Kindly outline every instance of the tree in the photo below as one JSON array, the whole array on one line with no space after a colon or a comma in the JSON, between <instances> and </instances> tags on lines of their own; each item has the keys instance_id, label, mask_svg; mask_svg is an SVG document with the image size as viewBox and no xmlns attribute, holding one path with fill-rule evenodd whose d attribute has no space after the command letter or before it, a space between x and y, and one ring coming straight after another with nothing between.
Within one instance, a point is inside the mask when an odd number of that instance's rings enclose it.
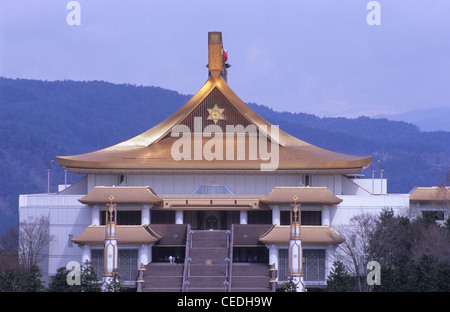
<instances>
[{"instance_id":1,"label":"tree","mask_svg":"<svg viewBox=\"0 0 450 312\"><path fill-rule=\"evenodd\" d=\"M30 217L25 221L20 222L19 233L19 261L26 269L30 269L40 261L43 257L43 251L49 244L52 238L49 234L49 223L48 218L44 216L38 217Z\"/></svg>"},{"instance_id":2,"label":"tree","mask_svg":"<svg viewBox=\"0 0 450 312\"><path fill-rule=\"evenodd\" d=\"M296 292L297 290L297 288L294 282L292 277L289 277L287 282L283 283L278 286L276 291L279 292Z\"/></svg>"},{"instance_id":3,"label":"tree","mask_svg":"<svg viewBox=\"0 0 450 312\"><path fill-rule=\"evenodd\" d=\"M114 269L112 273L112 275L109 281L110 282L105 282L106 286L104 290L104 291L109 292L120 292L121 290L122 284L120 280L120 276L118 270L119 269Z\"/></svg>"},{"instance_id":4,"label":"tree","mask_svg":"<svg viewBox=\"0 0 450 312\"><path fill-rule=\"evenodd\" d=\"M371 291L373 287L366 283L367 267L366 267L370 250L370 238L375 230L375 216L363 212L351 218L350 225L336 228L337 233L345 240L337 249L336 258L340 260L349 273L356 278L356 283L358 291Z\"/></svg>"},{"instance_id":5,"label":"tree","mask_svg":"<svg viewBox=\"0 0 450 312\"><path fill-rule=\"evenodd\" d=\"M331 272L327 279L327 284L326 291L331 292L345 292L352 291L352 278L347 272L343 263L336 259L333 263L333 267Z\"/></svg>"},{"instance_id":6,"label":"tree","mask_svg":"<svg viewBox=\"0 0 450 312\"><path fill-rule=\"evenodd\" d=\"M90 261L86 260L83 264L81 268L81 291L84 292L97 292L101 291L101 283L95 271L94 267Z\"/></svg>"},{"instance_id":7,"label":"tree","mask_svg":"<svg viewBox=\"0 0 450 312\"><path fill-rule=\"evenodd\" d=\"M66 267L62 267L58 268L56 274L49 285L49 291L54 292L99 292L101 289L101 284L96 274L93 266L90 261L85 261L80 268L80 285L69 285L67 282L67 277L70 272Z\"/></svg>"},{"instance_id":8,"label":"tree","mask_svg":"<svg viewBox=\"0 0 450 312\"><path fill-rule=\"evenodd\" d=\"M432 255L423 254L419 262L416 266L414 274L414 283L412 286L412 291L423 292L433 292L438 291L438 270L436 266L436 260Z\"/></svg>"},{"instance_id":9,"label":"tree","mask_svg":"<svg viewBox=\"0 0 450 312\"><path fill-rule=\"evenodd\" d=\"M41 279L42 275L40 269L37 265L33 265L24 275L22 279L21 284L20 291L29 292L41 292L46 290L46 288L44 284Z\"/></svg>"},{"instance_id":10,"label":"tree","mask_svg":"<svg viewBox=\"0 0 450 312\"><path fill-rule=\"evenodd\" d=\"M37 265L32 265L31 267L27 268L20 263L18 257L18 244L19 232L16 228L12 227L0 236L0 291L15 292L33 292L44 291L45 287L41 279L41 271Z\"/></svg>"},{"instance_id":11,"label":"tree","mask_svg":"<svg viewBox=\"0 0 450 312\"><path fill-rule=\"evenodd\" d=\"M65 267L60 267L59 269L58 267L56 274L52 279L52 280L49 284L49 289L47 289L51 292L75 292L79 291L79 288L74 285L68 285L67 280L67 275L70 271Z\"/></svg>"}]
</instances>

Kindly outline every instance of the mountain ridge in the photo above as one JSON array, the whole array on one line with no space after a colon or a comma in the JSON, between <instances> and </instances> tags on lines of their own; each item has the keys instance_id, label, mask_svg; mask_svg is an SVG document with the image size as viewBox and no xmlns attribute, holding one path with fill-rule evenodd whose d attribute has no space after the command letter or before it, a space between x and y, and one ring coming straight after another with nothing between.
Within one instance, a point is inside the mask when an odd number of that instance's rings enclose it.
<instances>
[{"instance_id":1,"label":"mountain ridge","mask_svg":"<svg viewBox=\"0 0 450 312\"><path fill-rule=\"evenodd\" d=\"M18 199L19 194L47 192L47 167L56 156L72 155L90 152L116 144L144 132L170 116L190 99L192 95L184 95L172 90L149 86L139 86L127 84L117 84L101 81L46 81L26 79L15 79L0 77L0 140L2 147L0 151L0 212L4 217L0 222L0 232L17 221ZM373 157L372 165L361 173L371 176L372 170L379 171L376 161L380 160L384 171L384 176L388 178L388 191L392 193L407 193L415 186L427 186L438 185L444 181L450 166L450 132L443 131L425 132L410 123L365 117L352 118L336 117L319 117L309 114L280 112L256 103L247 103L253 110L274 125L280 125L281 129L300 139L325 149L348 154ZM58 184L64 183L64 171L59 166L53 165L51 171L51 191L56 191ZM68 173L68 184L76 181L81 176Z\"/></svg>"}]
</instances>

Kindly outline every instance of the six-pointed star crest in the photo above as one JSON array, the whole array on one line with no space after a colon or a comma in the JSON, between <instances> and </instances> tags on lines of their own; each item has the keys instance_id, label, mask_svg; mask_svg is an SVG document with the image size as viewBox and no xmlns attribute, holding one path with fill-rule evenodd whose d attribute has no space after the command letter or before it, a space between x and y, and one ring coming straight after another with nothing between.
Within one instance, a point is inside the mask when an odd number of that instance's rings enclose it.
<instances>
[{"instance_id":1,"label":"six-pointed star crest","mask_svg":"<svg viewBox=\"0 0 450 312\"><path fill-rule=\"evenodd\" d=\"M223 108L219 108L217 104L215 104L213 108L208 108L209 115L207 119L209 120L213 120L216 125L219 120L223 120L225 119L223 115L223 113L225 109Z\"/></svg>"}]
</instances>

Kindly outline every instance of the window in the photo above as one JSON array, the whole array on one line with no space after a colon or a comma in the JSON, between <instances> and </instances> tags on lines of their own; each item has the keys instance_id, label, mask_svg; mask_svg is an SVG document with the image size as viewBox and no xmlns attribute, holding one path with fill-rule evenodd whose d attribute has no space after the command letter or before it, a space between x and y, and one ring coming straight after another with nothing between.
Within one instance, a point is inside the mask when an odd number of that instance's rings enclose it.
<instances>
[{"instance_id":1,"label":"window","mask_svg":"<svg viewBox=\"0 0 450 312\"><path fill-rule=\"evenodd\" d=\"M234 247L233 250L233 262L240 262L261 263L268 263L269 254L268 249L264 246L262 247Z\"/></svg>"},{"instance_id":2,"label":"window","mask_svg":"<svg viewBox=\"0 0 450 312\"><path fill-rule=\"evenodd\" d=\"M138 265L138 249L119 249L118 254L119 258L118 262L119 276L122 281L137 281Z\"/></svg>"},{"instance_id":3,"label":"window","mask_svg":"<svg viewBox=\"0 0 450 312\"><path fill-rule=\"evenodd\" d=\"M154 224L174 224L175 222L175 211L169 211L155 210L151 210L151 223Z\"/></svg>"},{"instance_id":4,"label":"window","mask_svg":"<svg viewBox=\"0 0 450 312\"><path fill-rule=\"evenodd\" d=\"M444 211L422 211L422 218L426 220L435 221L444 221Z\"/></svg>"},{"instance_id":5,"label":"window","mask_svg":"<svg viewBox=\"0 0 450 312\"><path fill-rule=\"evenodd\" d=\"M248 224L272 224L272 211L248 211Z\"/></svg>"},{"instance_id":6,"label":"window","mask_svg":"<svg viewBox=\"0 0 450 312\"><path fill-rule=\"evenodd\" d=\"M303 256L305 259L303 270L304 278L305 281L325 281L325 249L303 249Z\"/></svg>"},{"instance_id":7,"label":"window","mask_svg":"<svg viewBox=\"0 0 450 312\"><path fill-rule=\"evenodd\" d=\"M278 263L278 281L287 281L288 279L287 274L288 276L288 270L289 266L288 259L288 249L279 249L278 254L279 252Z\"/></svg>"},{"instance_id":8,"label":"window","mask_svg":"<svg viewBox=\"0 0 450 312\"><path fill-rule=\"evenodd\" d=\"M141 223L141 211L118 210L117 213L117 225L140 225ZM106 220L106 215L104 211L100 214L101 219L100 222L101 226L106 224L105 218Z\"/></svg>"},{"instance_id":9,"label":"window","mask_svg":"<svg viewBox=\"0 0 450 312\"><path fill-rule=\"evenodd\" d=\"M325 249L303 249L303 258L306 260L303 264L303 271L304 281L325 281ZM279 249L278 268L278 281L287 281L288 279L289 266L288 255L288 249Z\"/></svg>"},{"instance_id":10,"label":"window","mask_svg":"<svg viewBox=\"0 0 450 312\"><path fill-rule=\"evenodd\" d=\"M98 280L101 280L103 273L104 254L104 250L102 249L92 249L91 252L91 262L97 276Z\"/></svg>"},{"instance_id":11,"label":"window","mask_svg":"<svg viewBox=\"0 0 450 312\"><path fill-rule=\"evenodd\" d=\"M301 224L304 225L318 225L318 226L322 225L322 212L320 211L301 211ZM290 211L281 211L280 214L280 224L283 225L290 225Z\"/></svg>"},{"instance_id":12,"label":"window","mask_svg":"<svg viewBox=\"0 0 450 312\"><path fill-rule=\"evenodd\" d=\"M69 234L68 237L68 246L69 248L73 248L73 243L72 238L73 240L73 234Z\"/></svg>"}]
</instances>

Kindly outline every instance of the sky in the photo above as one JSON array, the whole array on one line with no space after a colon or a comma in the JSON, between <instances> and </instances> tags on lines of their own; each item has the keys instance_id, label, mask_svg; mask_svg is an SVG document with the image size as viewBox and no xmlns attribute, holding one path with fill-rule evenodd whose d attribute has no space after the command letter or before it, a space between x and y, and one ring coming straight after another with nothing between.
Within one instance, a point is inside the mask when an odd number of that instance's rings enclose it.
<instances>
[{"instance_id":1,"label":"sky","mask_svg":"<svg viewBox=\"0 0 450 312\"><path fill-rule=\"evenodd\" d=\"M401 113L416 109L450 106L450 0L384 0L374 1L380 8L368 7L370 0L248 0L210 1L78 0L79 12L67 7L69 0L0 0L0 77L50 80L98 80L147 86L156 86L177 91L183 94L195 94L207 80L207 39L209 31L221 31L225 48L229 56L228 84L243 101L264 105L278 111L301 112L330 117L342 116L351 117ZM68 25L67 16L76 13L81 25ZM367 16L379 19L379 25L368 25Z\"/></svg>"}]
</instances>

